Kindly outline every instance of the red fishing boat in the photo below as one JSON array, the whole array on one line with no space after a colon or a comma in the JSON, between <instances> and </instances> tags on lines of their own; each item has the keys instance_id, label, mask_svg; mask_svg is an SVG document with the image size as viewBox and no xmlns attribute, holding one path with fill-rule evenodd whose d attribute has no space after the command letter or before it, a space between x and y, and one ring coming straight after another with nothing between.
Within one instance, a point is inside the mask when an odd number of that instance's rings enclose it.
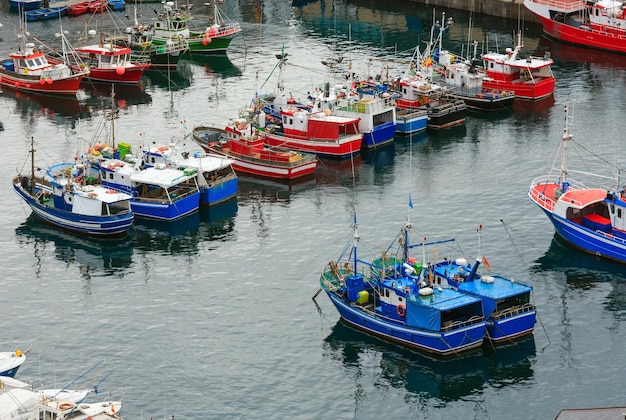
<instances>
[{"instance_id":1,"label":"red fishing boat","mask_svg":"<svg viewBox=\"0 0 626 420\"><path fill-rule=\"evenodd\" d=\"M347 158L360 152L363 136L358 130L359 117L344 117L332 115L329 110L317 112L312 112L293 107L288 107L280 112L281 119L265 127L264 135L267 143L271 146L281 147L315 154L322 157Z\"/></svg>"},{"instance_id":2,"label":"red fishing boat","mask_svg":"<svg viewBox=\"0 0 626 420\"><path fill-rule=\"evenodd\" d=\"M312 154L299 152L279 147L271 147L266 144L263 131L258 131L250 126L244 119L233 122L223 129L207 126L199 126L193 129L193 138L208 153L212 153L228 157L234 161L232 165L236 171L262 177L285 180L291 180L304 177L313 174L317 166L317 157Z\"/></svg>"},{"instance_id":3,"label":"red fishing boat","mask_svg":"<svg viewBox=\"0 0 626 420\"><path fill-rule=\"evenodd\" d=\"M84 14L86 14L89 10L90 1L86 1L76 4L69 5L66 10L67 10L67 14L71 16L76 16Z\"/></svg>"},{"instance_id":4,"label":"red fishing boat","mask_svg":"<svg viewBox=\"0 0 626 420\"><path fill-rule=\"evenodd\" d=\"M551 69L553 62L548 53L542 57L530 56L526 58L520 58L519 53L523 45L521 41L521 34L518 34L518 42L514 49L507 48L505 53L490 52L482 55L486 77L481 80L483 89L508 90L515 91L515 99L530 100L539 100L553 94L555 86L555 79Z\"/></svg>"},{"instance_id":5,"label":"red fishing boat","mask_svg":"<svg viewBox=\"0 0 626 420\"><path fill-rule=\"evenodd\" d=\"M137 84L146 70L150 67L150 63L139 63L131 60L132 51L130 48L118 46L112 43L97 44L75 48L83 62L89 66L89 74L88 79L96 82Z\"/></svg>"},{"instance_id":6,"label":"red fishing boat","mask_svg":"<svg viewBox=\"0 0 626 420\"><path fill-rule=\"evenodd\" d=\"M573 44L615 52L626 53L626 14L624 10L626 7L623 2L614 0L601 0L597 1L585 0L525 0L524 4L527 9L537 16L543 27L544 32L549 36L555 39Z\"/></svg>"},{"instance_id":7,"label":"red fishing boat","mask_svg":"<svg viewBox=\"0 0 626 420\"><path fill-rule=\"evenodd\" d=\"M9 58L2 60L0 68L0 84L22 91L62 95L75 95L82 79L88 72L79 69L81 67L72 68L62 61L55 62L49 61L47 56L36 48L33 43L27 43L22 35L22 42L17 52L10 54Z\"/></svg>"}]
</instances>

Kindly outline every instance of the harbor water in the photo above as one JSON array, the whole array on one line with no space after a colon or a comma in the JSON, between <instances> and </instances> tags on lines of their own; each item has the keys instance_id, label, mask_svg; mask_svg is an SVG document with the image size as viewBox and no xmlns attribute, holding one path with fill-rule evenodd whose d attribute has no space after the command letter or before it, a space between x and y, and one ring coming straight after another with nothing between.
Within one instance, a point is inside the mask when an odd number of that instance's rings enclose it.
<instances>
[{"instance_id":1,"label":"harbor water","mask_svg":"<svg viewBox=\"0 0 626 420\"><path fill-rule=\"evenodd\" d=\"M16 378L49 387L64 385L101 360L111 373L98 389L124 393L123 419L267 419L274 418L329 419L371 418L464 419L554 418L562 408L626 405L623 393L626 301L626 268L581 253L559 243L547 218L526 196L531 180L545 170L562 135L568 105L573 139L607 162L623 162L626 58L562 45L544 38L538 25L446 10L455 21L444 40L451 51L467 50L468 39L489 40L489 49L513 47L517 28L523 30L523 54L552 55L557 83L554 98L536 103L516 103L513 110L487 115L469 114L463 126L397 138L392 145L343 161L321 161L313 178L287 184L240 176L237 200L170 224L138 222L127 239L105 242L71 235L37 223L10 186L17 170L30 165L29 149L34 138L37 166L71 160L91 143L109 109L110 87L85 85L76 100L41 97L5 90L0 96L0 138L2 146L0 246L3 250L0 283L1 352L33 344ZM191 57L180 62L177 72L148 72L138 87L116 87L115 139L133 145L190 141L189 134L196 124L225 124L249 104L255 93L275 90L276 54L288 53L284 88L301 98L325 80L324 60L342 55L353 63L352 71L366 72L366 59L408 50L428 40L434 11L423 4L396 6L381 2L353 0L281 1L224 0L222 11L243 25L225 57ZM337 258L351 238L355 210L361 244L382 253L409 216L414 238L442 239L455 237L454 251L441 246L436 257L477 257L481 224L481 252L488 257L492 270L533 286L538 319L533 337L520 343L447 360L437 360L370 337L340 324L337 312L323 293L318 294L320 273L326 263ZM0 55L5 58L15 47L19 16L0 4ZM28 31L44 43L54 43L59 21L28 23ZM76 44L90 17L80 16L60 20L71 41ZM149 20L161 3L137 4L139 14ZM134 7L131 2L116 16L130 26ZM199 26L208 12L199 1L193 8ZM371 74L379 72L379 64L371 64Z\"/></svg>"}]
</instances>

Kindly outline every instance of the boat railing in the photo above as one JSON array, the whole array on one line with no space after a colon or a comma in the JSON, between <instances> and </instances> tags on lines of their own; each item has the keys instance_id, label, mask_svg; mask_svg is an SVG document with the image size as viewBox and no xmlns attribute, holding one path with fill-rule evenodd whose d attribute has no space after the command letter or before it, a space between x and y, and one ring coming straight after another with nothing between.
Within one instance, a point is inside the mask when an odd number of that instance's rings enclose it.
<instances>
[{"instance_id":1,"label":"boat railing","mask_svg":"<svg viewBox=\"0 0 626 420\"><path fill-rule=\"evenodd\" d=\"M535 311L535 307L532 303L527 303L520 306L515 306L508 308L496 313L492 316L496 321L501 319L510 317L524 313L529 312Z\"/></svg>"},{"instance_id":2,"label":"boat railing","mask_svg":"<svg viewBox=\"0 0 626 420\"><path fill-rule=\"evenodd\" d=\"M570 1L548 0L529 0L534 3L544 5L555 8L557 8L561 11L570 12L580 10L585 8L585 3L582 1Z\"/></svg>"},{"instance_id":3,"label":"boat railing","mask_svg":"<svg viewBox=\"0 0 626 420\"><path fill-rule=\"evenodd\" d=\"M448 331L460 328L478 323L484 322L484 317L482 316L475 315L464 321L462 320L453 320L442 323L441 330L444 331Z\"/></svg>"},{"instance_id":4,"label":"boat railing","mask_svg":"<svg viewBox=\"0 0 626 420\"><path fill-rule=\"evenodd\" d=\"M626 244L626 239L618 236L613 235L612 233L608 233L600 230L596 230L595 233L599 235L601 235L613 241L618 242L622 244Z\"/></svg>"}]
</instances>

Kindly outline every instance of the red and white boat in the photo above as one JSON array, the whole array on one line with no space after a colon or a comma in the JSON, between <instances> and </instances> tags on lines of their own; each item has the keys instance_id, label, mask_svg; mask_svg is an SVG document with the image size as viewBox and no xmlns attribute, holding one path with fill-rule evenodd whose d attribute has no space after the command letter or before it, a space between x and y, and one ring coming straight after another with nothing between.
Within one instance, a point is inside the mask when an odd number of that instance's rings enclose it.
<instances>
[{"instance_id":1,"label":"red and white boat","mask_svg":"<svg viewBox=\"0 0 626 420\"><path fill-rule=\"evenodd\" d=\"M264 132L255 130L246 120L242 119L233 122L223 129L207 126L198 126L193 129L193 138L208 153L212 153L228 157L234 161L232 165L236 171L266 178L285 180L292 180L314 174L318 161L316 156L312 154L299 152L283 148L271 147L266 144Z\"/></svg>"},{"instance_id":2,"label":"red and white boat","mask_svg":"<svg viewBox=\"0 0 626 420\"><path fill-rule=\"evenodd\" d=\"M311 112L294 107L289 107L280 111L281 120L266 127L264 133L267 145L316 154L321 157L340 158L347 158L360 152L363 136L358 127L360 117L346 117L331 115L330 110Z\"/></svg>"},{"instance_id":3,"label":"red and white boat","mask_svg":"<svg viewBox=\"0 0 626 420\"><path fill-rule=\"evenodd\" d=\"M10 54L9 59L3 59L0 68L0 84L23 91L60 95L76 95L81 81L88 72L83 70L79 67L73 68L63 61L53 62L48 60L47 56L36 48L33 43L27 43L22 36L22 42L17 52Z\"/></svg>"},{"instance_id":4,"label":"red and white boat","mask_svg":"<svg viewBox=\"0 0 626 420\"><path fill-rule=\"evenodd\" d=\"M118 46L113 43L103 43L99 44L91 45L75 48L76 51L84 63L89 66L89 74L86 78L93 81L111 83L137 84L146 70L150 67L150 63L139 63L131 60L132 51L130 48Z\"/></svg>"},{"instance_id":5,"label":"red and white boat","mask_svg":"<svg viewBox=\"0 0 626 420\"><path fill-rule=\"evenodd\" d=\"M514 49L507 48L505 53L490 52L482 55L486 76L482 81L483 89L510 90L515 91L515 98L525 100L539 100L554 94L555 80L551 67L554 63L547 53L544 57L530 56L526 58L520 58L519 53L523 45L521 41L521 34L518 34L518 42Z\"/></svg>"},{"instance_id":6,"label":"red and white boat","mask_svg":"<svg viewBox=\"0 0 626 420\"><path fill-rule=\"evenodd\" d=\"M108 0L94 0L89 2L88 7L88 11L91 13L101 13L107 10L108 2Z\"/></svg>"},{"instance_id":7,"label":"red and white boat","mask_svg":"<svg viewBox=\"0 0 626 420\"><path fill-rule=\"evenodd\" d=\"M573 44L605 50L613 52L626 53L626 24L625 7L623 2L614 0L585 1L581 0L525 0L524 4L527 9L537 16L541 23L545 34L555 39Z\"/></svg>"},{"instance_id":8,"label":"red and white boat","mask_svg":"<svg viewBox=\"0 0 626 420\"><path fill-rule=\"evenodd\" d=\"M75 4L72 4L68 6L67 6L66 10L68 15L72 16L76 16L84 14L86 14L89 10L90 3L94 0L89 0Z\"/></svg>"}]
</instances>

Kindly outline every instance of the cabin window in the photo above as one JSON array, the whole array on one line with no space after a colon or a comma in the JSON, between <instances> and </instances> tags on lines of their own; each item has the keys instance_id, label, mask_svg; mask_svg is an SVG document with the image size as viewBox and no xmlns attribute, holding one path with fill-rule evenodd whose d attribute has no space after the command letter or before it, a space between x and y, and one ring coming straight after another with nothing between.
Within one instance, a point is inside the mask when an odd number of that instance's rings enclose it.
<instances>
[{"instance_id":1,"label":"cabin window","mask_svg":"<svg viewBox=\"0 0 626 420\"><path fill-rule=\"evenodd\" d=\"M289 125L293 125L293 118L290 118L289 121Z\"/></svg>"},{"instance_id":2,"label":"cabin window","mask_svg":"<svg viewBox=\"0 0 626 420\"><path fill-rule=\"evenodd\" d=\"M617 215L617 217L621 219L622 217L622 209L620 208L618 208Z\"/></svg>"},{"instance_id":3,"label":"cabin window","mask_svg":"<svg viewBox=\"0 0 626 420\"><path fill-rule=\"evenodd\" d=\"M101 62L104 64L109 64L111 62L111 58L113 57L104 55L101 58Z\"/></svg>"},{"instance_id":4,"label":"cabin window","mask_svg":"<svg viewBox=\"0 0 626 420\"><path fill-rule=\"evenodd\" d=\"M45 64L43 59L41 58L37 58L35 61L37 65L43 65Z\"/></svg>"},{"instance_id":5,"label":"cabin window","mask_svg":"<svg viewBox=\"0 0 626 420\"><path fill-rule=\"evenodd\" d=\"M112 180L114 179L114 175L111 171L111 173L109 173L109 179Z\"/></svg>"},{"instance_id":6,"label":"cabin window","mask_svg":"<svg viewBox=\"0 0 626 420\"><path fill-rule=\"evenodd\" d=\"M387 289L385 289L385 297L389 297L389 290Z\"/></svg>"},{"instance_id":7,"label":"cabin window","mask_svg":"<svg viewBox=\"0 0 626 420\"><path fill-rule=\"evenodd\" d=\"M24 60L19 60L19 66L22 67L26 67L26 61Z\"/></svg>"},{"instance_id":8,"label":"cabin window","mask_svg":"<svg viewBox=\"0 0 626 420\"><path fill-rule=\"evenodd\" d=\"M399 302L402 302L403 300L403 298L402 297L398 297Z\"/></svg>"}]
</instances>

